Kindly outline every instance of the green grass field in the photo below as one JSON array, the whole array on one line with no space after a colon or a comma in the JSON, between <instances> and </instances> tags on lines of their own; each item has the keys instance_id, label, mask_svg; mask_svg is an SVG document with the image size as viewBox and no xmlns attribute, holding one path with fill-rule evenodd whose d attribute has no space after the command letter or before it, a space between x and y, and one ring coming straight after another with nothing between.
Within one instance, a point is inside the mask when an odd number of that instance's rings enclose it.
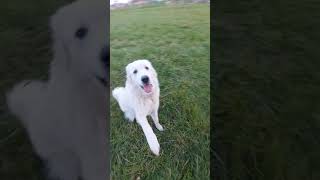
<instances>
[{"instance_id":1,"label":"green grass field","mask_svg":"<svg viewBox=\"0 0 320 180\"><path fill-rule=\"evenodd\" d=\"M219 179L226 180L232 179L277 180L315 180L320 179L320 156L319 152L320 142L319 104L320 100L319 67L319 34L320 24L316 22L319 17L319 2L310 0L304 1L295 0L273 1L247 0L249 1L230 0L232 1L216 1L213 9L214 13L213 25L214 43L213 53L216 60L213 65L215 84L213 84L215 97L214 106L214 132L212 137L216 156L215 166L221 167L213 172Z\"/></svg>"},{"instance_id":2,"label":"green grass field","mask_svg":"<svg viewBox=\"0 0 320 180\"><path fill-rule=\"evenodd\" d=\"M142 130L137 123L130 123L125 120L122 113L115 100L111 99L111 135L112 157L112 179L131 179L137 177L144 179L209 179L209 113L209 65L210 33L209 4L197 4L195 5L161 6L115 10L111 12L111 42L111 88L124 85L125 79L125 66L130 62L137 59L149 59L157 71L161 89L159 115L160 122L164 127L166 131L160 132L153 128L158 138L161 148L161 152L159 157L154 156L149 149Z\"/></svg>"}]
</instances>

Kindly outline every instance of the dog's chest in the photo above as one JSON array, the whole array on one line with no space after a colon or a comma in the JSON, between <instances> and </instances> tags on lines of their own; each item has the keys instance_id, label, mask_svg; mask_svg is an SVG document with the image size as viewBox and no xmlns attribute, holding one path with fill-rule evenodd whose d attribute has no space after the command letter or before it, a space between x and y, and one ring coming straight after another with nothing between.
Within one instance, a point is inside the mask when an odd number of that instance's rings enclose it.
<instances>
[{"instance_id":1,"label":"dog's chest","mask_svg":"<svg viewBox=\"0 0 320 180\"><path fill-rule=\"evenodd\" d=\"M151 99L146 99L140 102L142 107L142 110L146 112L145 113L149 115L153 111L155 107L155 103L153 99L149 98Z\"/></svg>"}]
</instances>

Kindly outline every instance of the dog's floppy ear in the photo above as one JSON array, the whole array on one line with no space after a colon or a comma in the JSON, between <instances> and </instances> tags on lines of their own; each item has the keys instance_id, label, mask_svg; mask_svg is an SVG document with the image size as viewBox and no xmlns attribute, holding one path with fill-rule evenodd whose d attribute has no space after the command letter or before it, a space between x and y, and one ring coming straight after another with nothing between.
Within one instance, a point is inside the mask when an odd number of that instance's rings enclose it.
<instances>
[{"instance_id":1,"label":"dog's floppy ear","mask_svg":"<svg viewBox=\"0 0 320 180\"><path fill-rule=\"evenodd\" d=\"M127 81L130 80L131 82L132 78L131 80L131 74L130 76L131 72L130 73L131 69L131 63L127 65L125 69L126 73Z\"/></svg>"},{"instance_id":2,"label":"dog's floppy ear","mask_svg":"<svg viewBox=\"0 0 320 180\"><path fill-rule=\"evenodd\" d=\"M63 36L63 27L65 23L65 18L62 18L62 14L60 9L55 14L50 17L50 28L52 36L53 46L53 59L52 64L54 67L52 68L58 68L60 72L61 71L66 70L69 68L69 59L70 58L69 51Z\"/></svg>"},{"instance_id":3,"label":"dog's floppy ear","mask_svg":"<svg viewBox=\"0 0 320 180\"><path fill-rule=\"evenodd\" d=\"M133 73L134 69L133 62L129 63L126 67L126 85L129 84L131 85L134 84Z\"/></svg>"}]
</instances>

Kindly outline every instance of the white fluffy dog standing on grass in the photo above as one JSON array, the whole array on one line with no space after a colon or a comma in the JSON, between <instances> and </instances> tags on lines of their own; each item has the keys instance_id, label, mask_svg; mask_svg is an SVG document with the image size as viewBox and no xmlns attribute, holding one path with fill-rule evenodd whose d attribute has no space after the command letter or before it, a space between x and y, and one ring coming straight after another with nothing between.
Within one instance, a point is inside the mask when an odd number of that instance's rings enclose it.
<instances>
[{"instance_id":1,"label":"white fluffy dog standing on grass","mask_svg":"<svg viewBox=\"0 0 320 180\"><path fill-rule=\"evenodd\" d=\"M157 78L157 74L151 63L147 60L136 60L126 66L126 74L127 78L126 80L125 87L118 87L113 90L112 95L117 101L119 105L121 110L124 112L125 118L132 122L133 122L135 118L137 122L141 127L145 135L150 148L153 153L158 156L160 151L160 146L156 136L148 122L147 117L150 114L156 127L159 131L163 131L163 127L160 125L158 117L159 99L160 92L159 83Z\"/></svg>"},{"instance_id":2,"label":"white fluffy dog standing on grass","mask_svg":"<svg viewBox=\"0 0 320 180\"><path fill-rule=\"evenodd\" d=\"M50 66L49 81L25 81L17 84L7 96L8 107L22 122L27 131L35 151L47 164L49 179L66 180L105 180L109 178L108 171L109 166L107 130L107 113L109 102L109 71L108 22L108 2L95 0L86 1L82 0L63 7L56 12L51 18L51 27L53 34L53 40L54 58Z\"/></svg>"}]
</instances>

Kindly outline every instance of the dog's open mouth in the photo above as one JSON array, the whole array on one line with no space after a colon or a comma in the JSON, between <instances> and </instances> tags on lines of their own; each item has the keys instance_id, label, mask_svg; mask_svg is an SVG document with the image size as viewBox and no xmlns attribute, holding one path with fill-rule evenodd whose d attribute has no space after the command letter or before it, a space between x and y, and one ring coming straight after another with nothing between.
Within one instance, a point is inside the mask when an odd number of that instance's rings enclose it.
<instances>
[{"instance_id":1,"label":"dog's open mouth","mask_svg":"<svg viewBox=\"0 0 320 180\"><path fill-rule=\"evenodd\" d=\"M152 86L153 88L152 84L145 84L142 86L141 87L144 91L144 92L148 93L152 92Z\"/></svg>"}]
</instances>

